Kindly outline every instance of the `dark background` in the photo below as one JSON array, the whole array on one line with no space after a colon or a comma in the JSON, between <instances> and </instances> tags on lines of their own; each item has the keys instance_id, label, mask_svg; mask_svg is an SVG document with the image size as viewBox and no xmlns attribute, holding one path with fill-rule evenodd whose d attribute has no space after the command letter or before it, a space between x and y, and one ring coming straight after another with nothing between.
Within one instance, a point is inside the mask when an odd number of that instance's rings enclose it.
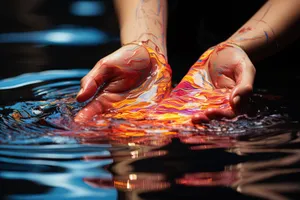
<instances>
[{"instance_id":1,"label":"dark background","mask_svg":"<svg viewBox=\"0 0 300 200\"><path fill-rule=\"evenodd\" d=\"M174 83L178 82L185 74L189 68L206 49L226 39L254 14L265 1L214 1L170 0L169 6L168 37L167 35L169 61L173 71ZM100 2L105 12L92 16L79 16L71 12L70 7L75 3L81 1L69 0L0 0L1 28L1 34L5 33L14 32L20 33L52 29L61 25L75 25L82 28L89 27L94 27L100 29L112 38L117 38L119 34L118 24L114 10L113 1L109 0L91 2ZM106 43L99 45L68 45L42 44L25 42L15 43L0 43L0 52L1 57L0 64L1 68L0 79L18 75L23 73L47 70L52 69L67 69L84 68L91 69L98 60L117 49L120 45L119 40L111 40ZM299 65L297 57L299 50L299 40L298 40L279 53L255 64L257 72L255 87L260 88L266 88L275 92L297 90L300 78L299 73Z\"/></svg>"}]
</instances>

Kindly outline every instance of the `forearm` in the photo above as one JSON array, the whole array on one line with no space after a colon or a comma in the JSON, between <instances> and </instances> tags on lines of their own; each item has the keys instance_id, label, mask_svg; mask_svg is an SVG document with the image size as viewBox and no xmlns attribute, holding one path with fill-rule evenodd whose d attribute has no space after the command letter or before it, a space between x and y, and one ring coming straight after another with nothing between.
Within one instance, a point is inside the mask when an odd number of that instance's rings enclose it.
<instances>
[{"instance_id":1,"label":"forearm","mask_svg":"<svg viewBox=\"0 0 300 200\"><path fill-rule=\"evenodd\" d=\"M152 0L148 1L142 0L115 0L115 5L117 12L119 20L120 28L120 35L122 44L129 43L135 41L143 41L148 42L149 46L153 48L159 47L158 48L160 52L167 56L166 47L166 34L167 12L167 0Z\"/></svg>"},{"instance_id":2,"label":"forearm","mask_svg":"<svg viewBox=\"0 0 300 200\"><path fill-rule=\"evenodd\" d=\"M227 41L232 42L242 47L252 60L255 61L262 59L267 56L273 54L283 48L288 44L292 42L298 38L300 34L300 0L269 0L258 12L235 33Z\"/></svg>"}]
</instances>

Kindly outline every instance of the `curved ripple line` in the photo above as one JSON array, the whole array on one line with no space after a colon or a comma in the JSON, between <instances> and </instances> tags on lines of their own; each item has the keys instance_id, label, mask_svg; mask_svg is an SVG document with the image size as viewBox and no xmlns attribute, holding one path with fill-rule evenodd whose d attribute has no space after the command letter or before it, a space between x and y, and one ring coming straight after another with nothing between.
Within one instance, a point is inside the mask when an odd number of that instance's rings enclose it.
<instances>
[{"instance_id":1,"label":"curved ripple line","mask_svg":"<svg viewBox=\"0 0 300 200\"><path fill-rule=\"evenodd\" d=\"M40 72L32 73L28 73L24 74L11 78L0 80L0 90L8 89L12 89L22 87L24 86L42 82L50 80L53 80L67 78L80 78L87 74L89 70L85 69L80 69L78 70L51 70Z\"/></svg>"}]
</instances>

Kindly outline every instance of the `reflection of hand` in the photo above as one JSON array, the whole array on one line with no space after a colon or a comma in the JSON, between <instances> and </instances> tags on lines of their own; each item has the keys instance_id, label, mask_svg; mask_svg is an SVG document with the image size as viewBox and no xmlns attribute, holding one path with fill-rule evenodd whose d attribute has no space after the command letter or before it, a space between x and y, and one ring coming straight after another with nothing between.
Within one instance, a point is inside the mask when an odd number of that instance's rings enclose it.
<instances>
[{"instance_id":1,"label":"reflection of hand","mask_svg":"<svg viewBox=\"0 0 300 200\"><path fill-rule=\"evenodd\" d=\"M230 118L241 112L241 110L247 101L252 91L253 84L255 75L255 69L251 61L245 52L239 47L234 44L228 43L221 43L215 47L208 60L205 65L206 70L214 88L217 89L231 89L229 100L231 107L223 108L214 108L208 109L201 114L195 114L192 121L197 122L204 120L225 117Z\"/></svg>"},{"instance_id":2,"label":"reflection of hand","mask_svg":"<svg viewBox=\"0 0 300 200\"><path fill-rule=\"evenodd\" d=\"M118 109L124 106L130 106L140 104L144 106L149 102L158 102L169 92L171 81L171 70L167 64L160 64L165 62L164 57L155 53L153 50L144 45L129 44L112 53L99 61L91 71L82 79L80 92L78 93L77 100L81 102L85 101L95 95L100 86L101 90L93 100L79 112L75 118L76 121L85 121L92 118L94 115L106 112L110 109ZM153 90L153 85L158 85L157 90ZM146 96L148 98L143 98L142 96Z\"/></svg>"}]
</instances>

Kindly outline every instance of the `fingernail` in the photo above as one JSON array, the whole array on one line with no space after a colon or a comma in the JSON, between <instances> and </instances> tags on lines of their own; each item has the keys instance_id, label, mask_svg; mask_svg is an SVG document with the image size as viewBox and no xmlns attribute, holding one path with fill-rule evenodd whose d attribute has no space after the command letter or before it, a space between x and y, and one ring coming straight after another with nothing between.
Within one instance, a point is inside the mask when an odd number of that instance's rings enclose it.
<instances>
[{"instance_id":1,"label":"fingernail","mask_svg":"<svg viewBox=\"0 0 300 200\"><path fill-rule=\"evenodd\" d=\"M237 97L234 97L233 101L234 105L237 105L238 104L240 100L240 96L235 96Z\"/></svg>"}]
</instances>

